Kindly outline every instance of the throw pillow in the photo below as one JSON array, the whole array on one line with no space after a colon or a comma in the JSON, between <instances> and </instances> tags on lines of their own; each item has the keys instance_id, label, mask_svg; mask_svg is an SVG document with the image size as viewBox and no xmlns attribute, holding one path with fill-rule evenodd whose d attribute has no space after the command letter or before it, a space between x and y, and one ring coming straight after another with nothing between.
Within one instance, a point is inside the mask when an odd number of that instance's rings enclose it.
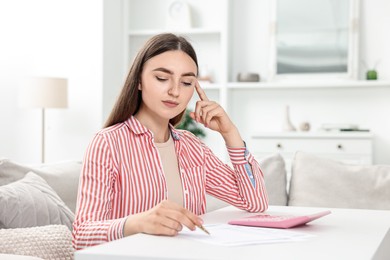
<instances>
[{"instance_id":1,"label":"throw pillow","mask_svg":"<svg viewBox=\"0 0 390 260\"><path fill-rule=\"evenodd\" d=\"M61 162L48 164L44 164L37 167L34 167L32 171L39 171L38 175L44 179L56 192L59 196L72 211L75 213L78 190L79 179L82 165L81 162L75 161L71 161L69 162Z\"/></svg>"},{"instance_id":2,"label":"throw pillow","mask_svg":"<svg viewBox=\"0 0 390 260\"><path fill-rule=\"evenodd\" d=\"M336 161L301 152L297 152L293 161L289 201L289 206L305 206L326 207L345 208L384 209L390 209L390 166L380 165L368 165L364 166L358 165L349 165Z\"/></svg>"},{"instance_id":3,"label":"throw pillow","mask_svg":"<svg viewBox=\"0 0 390 260\"><path fill-rule=\"evenodd\" d=\"M79 177L81 169L81 162L74 161L44 164L34 167L27 166L16 163L8 159L4 158L0 160L0 186L13 182L22 178L26 175L27 172L32 171L44 179L56 192L69 208L74 212L76 207L77 194Z\"/></svg>"},{"instance_id":4,"label":"throw pillow","mask_svg":"<svg viewBox=\"0 0 390 260\"><path fill-rule=\"evenodd\" d=\"M0 160L0 186L13 182L20 179L24 177L26 173L32 170L32 168L14 163L9 160L10 159L3 158L1 159Z\"/></svg>"},{"instance_id":5,"label":"throw pillow","mask_svg":"<svg viewBox=\"0 0 390 260\"><path fill-rule=\"evenodd\" d=\"M30 172L22 179L6 185L0 186L0 227L7 228L18 228L38 226L53 224L61 224L66 225L70 230L72 227L72 223L74 219L74 215L70 210L58 196L52 188L40 177L32 172Z\"/></svg>"},{"instance_id":6,"label":"throw pillow","mask_svg":"<svg viewBox=\"0 0 390 260\"><path fill-rule=\"evenodd\" d=\"M287 175L285 167L285 162L283 158L280 154L276 153L261 159L259 161L260 166L264 175L264 179L269 199L269 205L283 205L283 206L287 205L288 196L287 193Z\"/></svg>"},{"instance_id":7,"label":"throw pillow","mask_svg":"<svg viewBox=\"0 0 390 260\"><path fill-rule=\"evenodd\" d=\"M49 225L45 226L26 228L4 229L0 229L0 253L7 254L31 256L47 259L69 260L73 259L74 250L71 243L72 239L71 231L66 226L60 225Z\"/></svg>"}]
</instances>

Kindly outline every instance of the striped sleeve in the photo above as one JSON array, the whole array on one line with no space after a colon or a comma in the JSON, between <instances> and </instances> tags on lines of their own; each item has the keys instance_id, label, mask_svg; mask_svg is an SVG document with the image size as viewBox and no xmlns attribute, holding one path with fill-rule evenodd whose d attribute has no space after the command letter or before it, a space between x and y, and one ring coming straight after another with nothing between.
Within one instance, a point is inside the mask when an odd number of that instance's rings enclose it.
<instances>
[{"instance_id":1,"label":"striped sleeve","mask_svg":"<svg viewBox=\"0 0 390 260\"><path fill-rule=\"evenodd\" d=\"M210 150L206 150L206 170L208 184L205 185L208 193L241 209L251 212L260 212L265 211L268 207L268 198L265 186L263 174L258 163L246 147L236 148L227 147L227 149L233 168L221 162Z\"/></svg>"},{"instance_id":2,"label":"striped sleeve","mask_svg":"<svg viewBox=\"0 0 390 260\"><path fill-rule=\"evenodd\" d=\"M113 194L116 194L115 187L116 175L112 164L112 160L107 143L102 135L97 135L92 141L88 148L85 156L80 179L77 210L75 220L73 224L73 245L76 250L114 240L123 237L123 228L126 218L121 218L114 219L112 210Z\"/></svg>"}]
</instances>

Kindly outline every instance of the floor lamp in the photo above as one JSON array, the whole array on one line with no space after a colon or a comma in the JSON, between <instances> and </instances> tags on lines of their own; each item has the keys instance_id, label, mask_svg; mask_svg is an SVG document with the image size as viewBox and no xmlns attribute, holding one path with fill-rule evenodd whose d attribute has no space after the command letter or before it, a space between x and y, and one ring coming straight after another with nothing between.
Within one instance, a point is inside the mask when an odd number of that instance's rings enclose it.
<instances>
[{"instance_id":1,"label":"floor lamp","mask_svg":"<svg viewBox=\"0 0 390 260\"><path fill-rule=\"evenodd\" d=\"M42 163L46 162L45 161L45 132L46 128L45 123L45 110L49 108L66 108L68 104L67 91L67 79L61 78L39 77L31 77L23 80L21 85L20 92L20 106L28 108L38 108L42 110L42 145L41 149L42 153L41 158Z\"/></svg>"}]
</instances>

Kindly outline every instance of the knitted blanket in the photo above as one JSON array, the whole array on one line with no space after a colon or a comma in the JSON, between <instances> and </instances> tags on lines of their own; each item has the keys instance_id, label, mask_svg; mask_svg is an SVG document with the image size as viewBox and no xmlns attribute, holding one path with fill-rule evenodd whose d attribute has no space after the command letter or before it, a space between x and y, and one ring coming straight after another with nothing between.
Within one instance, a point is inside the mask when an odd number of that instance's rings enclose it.
<instances>
[{"instance_id":1,"label":"knitted blanket","mask_svg":"<svg viewBox=\"0 0 390 260\"><path fill-rule=\"evenodd\" d=\"M40 226L28 228L0 229L0 253L7 254L33 256L45 259L68 260L73 260L74 250L71 242L72 238L71 231L64 225L47 225L45 226Z\"/></svg>"}]
</instances>

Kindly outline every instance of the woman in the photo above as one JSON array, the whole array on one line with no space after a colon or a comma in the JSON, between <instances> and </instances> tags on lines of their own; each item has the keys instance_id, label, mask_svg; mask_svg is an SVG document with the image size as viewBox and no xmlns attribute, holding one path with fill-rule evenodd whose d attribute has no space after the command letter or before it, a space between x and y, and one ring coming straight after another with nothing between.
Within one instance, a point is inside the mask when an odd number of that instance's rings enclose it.
<instances>
[{"instance_id":1,"label":"woman","mask_svg":"<svg viewBox=\"0 0 390 260\"><path fill-rule=\"evenodd\" d=\"M198 67L196 54L191 44L181 37L171 34L162 34L151 38L137 56L131 68L124 86L103 130L96 134L86 152L81 173L76 216L73 227L73 246L79 249L139 233L174 236L185 226L192 230L202 225L202 219L197 216L205 213L206 205L206 193L221 199L241 209L253 212L262 212L269 206L264 184L263 176L258 164L247 150L238 130L220 105L209 100L197 81ZM234 170L225 164L214 155L209 148L190 132L174 128L180 121L195 90L200 99L196 105L195 111L190 114L192 118L212 130L219 132L224 139Z\"/></svg>"}]
</instances>

